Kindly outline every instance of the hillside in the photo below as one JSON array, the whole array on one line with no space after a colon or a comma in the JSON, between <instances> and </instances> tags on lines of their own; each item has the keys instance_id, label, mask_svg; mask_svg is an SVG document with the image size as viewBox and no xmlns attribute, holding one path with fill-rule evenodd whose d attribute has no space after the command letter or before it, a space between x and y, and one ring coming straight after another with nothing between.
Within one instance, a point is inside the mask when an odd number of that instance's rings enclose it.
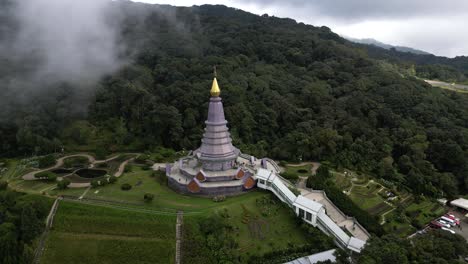
<instances>
[{"instance_id":1,"label":"hillside","mask_svg":"<svg viewBox=\"0 0 468 264\"><path fill-rule=\"evenodd\" d=\"M402 50L394 49L388 49L384 47L379 47L379 45L374 45L356 44L356 46L362 48L372 59L383 60L395 64L402 68L414 71L417 76L421 78L451 82L459 82L466 83L468 80L468 57L464 56L458 56L454 58L450 58L428 54L419 54L412 52L406 52Z\"/></svg>"},{"instance_id":2,"label":"hillside","mask_svg":"<svg viewBox=\"0 0 468 264\"><path fill-rule=\"evenodd\" d=\"M396 46L384 43L371 38L367 38L361 39L348 37L342 36L346 39L356 43L370 45L376 46L387 50L394 49L400 52L413 53L413 54L426 55L430 55L430 53L420 50L408 47L402 46Z\"/></svg>"},{"instance_id":3,"label":"hillside","mask_svg":"<svg viewBox=\"0 0 468 264\"><path fill-rule=\"evenodd\" d=\"M35 64L32 56L27 70L22 62L1 60L0 75L7 91L0 108L3 117L0 122L1 155L20 155L34 153L49 153L64 145L67 151L80 150L101 151L144 150L162 146L177 149L193 149L198 146L202 133L213 66L217 65L226 114L236 145L246 152L259 156L268 156L281 160L313 160L328 161L335 166L363 171L411 189L413 193L434 196L451 196L468 190L468 96L437 89L414 78L402 78L399 72L383 66L359 48L324 27L314 27L286 19L256 15L223 6L177 7L114 2L108 18L119 23L120 41L126 46L121 55L127 58L128 63L118 71L102 78L99 84L78 86L67 82L42 81L34 84L43 86L47 92L28 97L15 97L19 88L32 84L17 82Z\"/></svg>"}]
</instances>

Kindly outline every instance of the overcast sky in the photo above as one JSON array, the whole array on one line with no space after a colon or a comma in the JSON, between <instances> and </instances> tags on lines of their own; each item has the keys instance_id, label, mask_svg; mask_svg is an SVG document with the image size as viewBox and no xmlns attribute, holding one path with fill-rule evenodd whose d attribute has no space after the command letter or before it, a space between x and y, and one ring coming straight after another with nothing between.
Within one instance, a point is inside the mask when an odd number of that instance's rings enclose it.
<instances>
[{"instance_id":1,"label":"overcast sky","mask_svg":"<svg viewBox=\"0 0 468 264\"><path fill-rule=\"evenodd\" d=\"M453 57L459 55L468 55L468 0L132 0L141 2L187 6L207 4L221 4L242 9L257 14L262 14L266 13L280 17L289 17L301 22L318 26L324 25L329 27L338 34L357 38L372 38L389 44L406 46L423 50L438 55Z\"/></svg>"}]
</instances>

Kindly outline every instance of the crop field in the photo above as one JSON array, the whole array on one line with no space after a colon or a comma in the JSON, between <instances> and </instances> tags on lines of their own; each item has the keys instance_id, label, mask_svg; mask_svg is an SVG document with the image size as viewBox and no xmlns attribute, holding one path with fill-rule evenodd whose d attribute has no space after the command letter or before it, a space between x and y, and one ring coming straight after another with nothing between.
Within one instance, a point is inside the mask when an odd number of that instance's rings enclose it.
<instances>
[{"instance_id":1,"label":"crop field","mask_svg":"<svg viewBox=\"0 0 468 264\"><path fill-rule=\"evenodd\" d=\"M54 264L59 263L91 263L174 263L175 251L175 216L135 212L71 202L62 201L55 218L53 228L48 238L45 251L40 263Z\"/></svg>"}]
</instances>

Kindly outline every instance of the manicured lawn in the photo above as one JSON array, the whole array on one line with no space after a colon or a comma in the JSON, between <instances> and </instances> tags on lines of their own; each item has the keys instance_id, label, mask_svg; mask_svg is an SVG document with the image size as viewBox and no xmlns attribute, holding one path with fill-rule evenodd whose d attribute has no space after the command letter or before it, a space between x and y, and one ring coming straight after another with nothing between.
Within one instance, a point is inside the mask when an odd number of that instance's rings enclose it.
<instances>
[{"instance_id":1,"label":"manicured lawn","mask_svg":"<svg viewBox=\"0 0 468 264\"><path fill-rule=\"evenodd\" d=\"M230 204L235 204L241 202L246 199L259 197L265 194L256 191L233 197L228 197L223 203L217 203L208 198L190 196L178 194L168 187L157 182L155 178L151 177L152 171L146 171L137 166L132 166L132 172L126 173L120 177L116 183L107 185L102 187L94 188L90 189L84 198L107 200L136 204L153 209L169 211L174 212L178 210L183 210L186 212L198 212L215 209L221 206L226 206ZM79 193L71 189L63 191L58 191L54 194L60 194L71 195L79 197L82 193L84 189ZM145 193L150 193L154 195L154 200L150 203L145 203L143 198ZM132 185L132 189L127 191L121 190L121 185L125 183Z\"/></svg>"},{"instance_id":2,"label":"manicured lawn","mask_svg":"<svg viewBox=\"0 0 468 264\"><path fill-rule=\"evenodd\" d=\"M358 186L354 186L351 192L350 197L358 206L370 212L371 213L369 210L378 206L381 204L385 204L383 198L380 197L377 193L377 192L380 187L380 185L374 184L368 184L370 185L366 187Z\"/></svg>"},{"instance_id":3,"label":"manicured lawn","mask_svg":"<svg viewBox=\"0 0 468 264\"><path fill-rule=\"evenodd\" d=\"M342 190L348 190L351 186L351 177L349 176L345 176L345 174L333 171L331 172L334 178L336 186Z\"/></svg>"},{"instance_id":4,"label":"manicured lawn","mask_svg":"<svg viewBox=\"0 0 468 264\"><path fill-rule=\"evenodd\" d=\"M42 192L47 192L56 187L57 186L56 182L51 182L35 180L33 181L18 180L14 180L9 183L10 187L18 191L26 192L29 193L42 194Z\"/></svg>"},{"instance_id":5,"label":"manicured lawn","mask_svg":"<svg viewBox=\"0 0 468 264\"><path fill-rule=\"evenodd\" d=\"M431 200L427 200L419 203L419 204L415 203L415 202L408 206L405 211L409 213L410 215L414 215L415 219L422 224L426 224L428 223L435 218L444 214L446 211L443 207L436 202L430 201Z\"/></svg>"},{"instance_id":6,"label":"manicured lawn","mask_svg":"<svg viewBox=\"0 0 468 264\"><path fill-rule=\"evenodd\" d=\"M306 177L311 175L311 171L312 165L308 164L306 165L301 166L287 165L286 168L286 172L290 173L294 173L301 177Z\"/></svg>"},{"instance_id":7,"label":"manicured lawn","mask_svg":"<svg viewBox=\"0 0 468 264\"><path fill-rule=\"evenodd\" d=\"M98 263L174 263L175 251L175 227L176 217L172 216L128 211L72 202L61 201L54 223L53 229L48 238L44 254L41 263L71 263L93 264Z\"/></svg>"}]
</instances>

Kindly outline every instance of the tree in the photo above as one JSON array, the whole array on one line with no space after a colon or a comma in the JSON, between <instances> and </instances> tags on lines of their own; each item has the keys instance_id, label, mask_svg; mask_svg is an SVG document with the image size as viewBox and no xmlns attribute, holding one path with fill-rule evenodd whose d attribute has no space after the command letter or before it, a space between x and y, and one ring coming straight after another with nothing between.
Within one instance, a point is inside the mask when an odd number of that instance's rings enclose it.
<instances>
[{"instance_id":1,"label":"tree","mask_svg":"<svg viewBox=\"0 0 468 264\"><path fill-rule=\"evenodd\" d=\"M44 168L49 167L55 164L56 162L54 155L50 154L43 157L39 158L38 163L39 168Z\"/></svg>"},{"instance_id":2,"label":"tree","mask_svg":"<svg viewBox=\"0 0 468 264\"><path fill-rule=\"evenodd\" d=\"M42 223L38 217L35 209L32 205L31 203L28 203L23 206L21 214L21 224L20 228L21 232L21 238L24 242L29 243L41 232L42 228Z\"/></svg>"},{"instance_id":3,"label":"tree","mask_svg":"<svg viewBox=\"0 0 468 264\"><path fill-rule=\"evenodd\" d=\"M58 182L57 185L58 189L62 189L61 190L68 188L68 187L71 183L70 180L66 179L62 179L64 180Z\"/></svg>"},{"instance_id":4,"label":"tree","mask_svg":"<svg viewBox=\"0 0 468 264\"><path fill-rule=\"evenodd\" d=\"M8 182L6 181L0 180L0 191L6 190L8 187Z\"/></svg>"},{"instance_id":5,"label":"tree","mask_svg":"<svg viewBox=\"0 0 468 264\"><path fill-rule=\"evenodd\" d=\"M116 182L117 182L118 178L114 176L110 176L108 180L109 183L112 184Z\"/></svg>"}]
</instances>

